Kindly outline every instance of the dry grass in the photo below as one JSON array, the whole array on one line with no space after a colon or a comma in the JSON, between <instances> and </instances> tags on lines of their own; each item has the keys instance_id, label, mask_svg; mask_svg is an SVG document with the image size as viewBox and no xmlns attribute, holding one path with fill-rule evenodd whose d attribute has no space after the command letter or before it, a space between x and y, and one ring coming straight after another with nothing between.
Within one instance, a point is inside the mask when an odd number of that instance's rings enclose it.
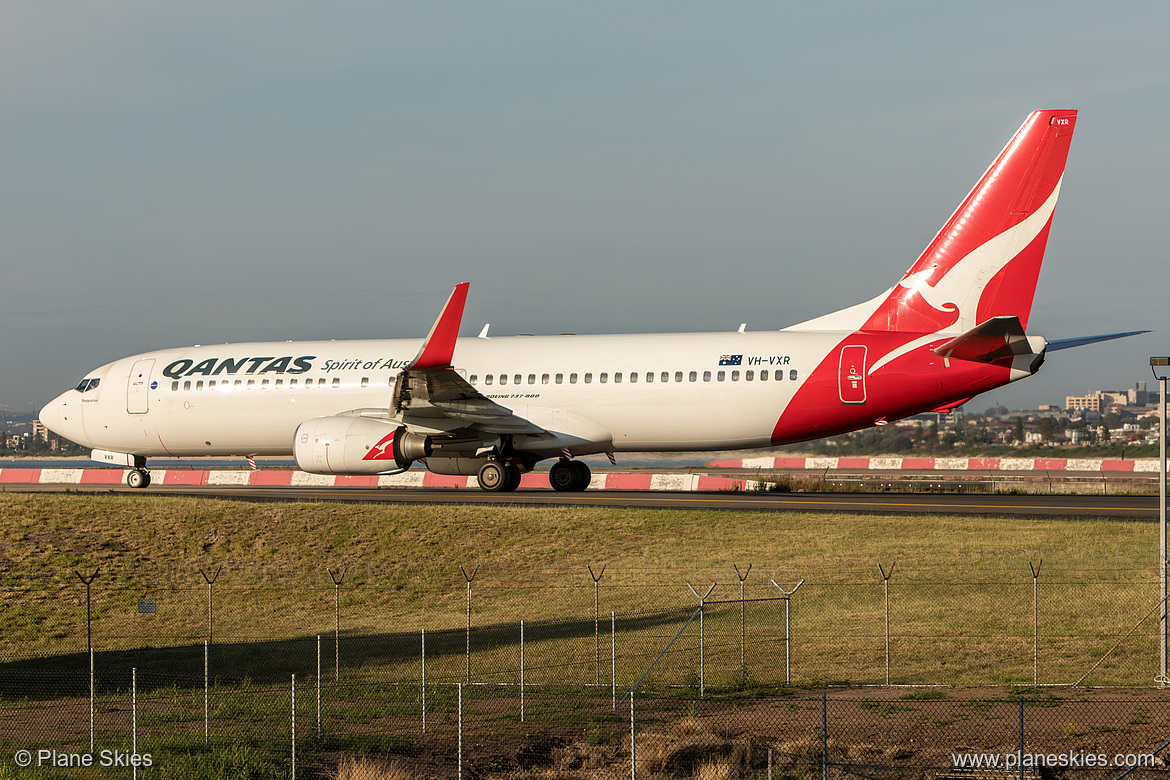
<instances>
[{"instance_id":1,"label":"dry grass","mask_svg":"<svg viewBox=\"0 0 1170 780\"><path fill-rule=\"evenodd\" d=\"M332 780L415 780L418 776L399 761L381 762L355 758L351 755L342 759L336 768L327 775Z\"/></svg>"}]
</instances>

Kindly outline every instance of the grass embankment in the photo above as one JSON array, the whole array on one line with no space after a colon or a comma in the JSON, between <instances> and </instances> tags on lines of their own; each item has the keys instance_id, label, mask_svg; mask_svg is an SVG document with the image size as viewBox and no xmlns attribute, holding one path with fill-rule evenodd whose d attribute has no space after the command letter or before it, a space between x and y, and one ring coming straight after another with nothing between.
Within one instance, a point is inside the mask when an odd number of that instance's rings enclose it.
<instances>
[{"instance_id":1,"label":"grass embankment","mask_svg":"<svg viewBox=\"0 0 1170 780\"><path fill-rule=\"evenodd\" d=\"M806 581L792 601L793 681L881 682L885 672L883 584L877 563L898 562L890 583L892 681L931 683L1031 682L1033 579L1029 564L1044 559L1040 582L1041 681L1075 680L1155 604L1157 525L1082 519L1028 519L638 510L599 508L463 507L225 502L154 496L0 494L6 593L0 617L0 659L24 659L82 653L86 646L85 589L73 572L102 571L93 584L94 644L99 652L172 647L171 654L201 653L208 627L207 586L200 573L223 569L214 586L214 640L218 654L237 652L241 678L283 679L315 651L315 634L332 638L339 591L342 632L352 637L342 658L373 675L413 679L422 628L428 630L434 676L462 677L468 586L459 564L472 575L473 660L482 672L510 678L519 646L519 621L527 623L529 681L538 682L543 653L551 680L593 682L608 663L609 612L615 610L625 677L662 647L698 604L685 585L690 581L701 593L718 581L710 600L739 599L739 572L753 566L744 586L748 598L780 595L769 579L787 587ZM783 603L770 601L747 609L747 641L774 666L763 676L773 680L783 671ZM707 617L707 662L729 674L740 667L739 604L710 607ZM1147 684L1153 672L1124 662L1144 655L1157 631L1148 620L1097 672L1096 683ZM607 566L599 588L603 665L599 660L594 634L594 585L586 566ZM660 667L664 679L690 669L688 660ZM157 614L138 614L138 599L155 599ZM346 573L337 592L327 570ZM248 662L267 656L297 660Z\"/></svg>"}]
</instances>

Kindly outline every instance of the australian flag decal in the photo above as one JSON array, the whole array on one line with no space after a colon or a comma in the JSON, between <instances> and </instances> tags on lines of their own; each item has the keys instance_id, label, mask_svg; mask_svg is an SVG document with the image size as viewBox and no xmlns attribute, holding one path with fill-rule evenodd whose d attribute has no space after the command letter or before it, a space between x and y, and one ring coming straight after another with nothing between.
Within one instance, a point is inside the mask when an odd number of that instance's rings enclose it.
<instances>
[{"instance_id":1,"label":"australian flag decal","mask_svg":"<svg viewBox=\"0 0 1170 780\"><path fill-rule=\"evenodd\" d=\"M723 366L740 366L742 363L742 354L736 355L722 355L719 360L718 365Z\"/></svg>"}]
</instances>

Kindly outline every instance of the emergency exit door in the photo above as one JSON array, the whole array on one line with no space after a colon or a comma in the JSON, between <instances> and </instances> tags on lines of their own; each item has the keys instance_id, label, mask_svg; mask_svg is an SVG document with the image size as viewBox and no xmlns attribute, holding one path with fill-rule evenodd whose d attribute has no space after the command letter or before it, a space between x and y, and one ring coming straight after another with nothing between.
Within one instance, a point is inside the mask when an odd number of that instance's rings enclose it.
<instances>
[{"instance_id":1,"label":"emergency exit door","mask_svg":"<svg viewBox=\"0 0 1170 780\"><path fill-rule=\"evenodd\" d=\"M848 345L843 347L840 354L839 373L839 396L843 404L864 404L866 400L866 388L865 384L867 347L863 345Z\"/></svg>"}]
</instances>

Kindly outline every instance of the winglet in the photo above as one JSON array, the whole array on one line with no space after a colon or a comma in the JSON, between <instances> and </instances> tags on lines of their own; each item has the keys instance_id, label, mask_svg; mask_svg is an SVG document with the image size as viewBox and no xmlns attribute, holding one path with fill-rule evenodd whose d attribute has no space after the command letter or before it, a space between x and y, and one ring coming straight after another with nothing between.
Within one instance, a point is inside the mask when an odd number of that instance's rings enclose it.
<instances>
[{"instance_id":1,"label":"winglet","mask_svg":"<svg viewBox=\"0 0 1170 780\"><path fill-rule=\"evenodd\" d=\"M423 343L418 354L406 368L410 369L443 368L451 366L457 337L463 314L468 291L469 283L465 282L456 285Z\"/></svg>"}]
</instances>

